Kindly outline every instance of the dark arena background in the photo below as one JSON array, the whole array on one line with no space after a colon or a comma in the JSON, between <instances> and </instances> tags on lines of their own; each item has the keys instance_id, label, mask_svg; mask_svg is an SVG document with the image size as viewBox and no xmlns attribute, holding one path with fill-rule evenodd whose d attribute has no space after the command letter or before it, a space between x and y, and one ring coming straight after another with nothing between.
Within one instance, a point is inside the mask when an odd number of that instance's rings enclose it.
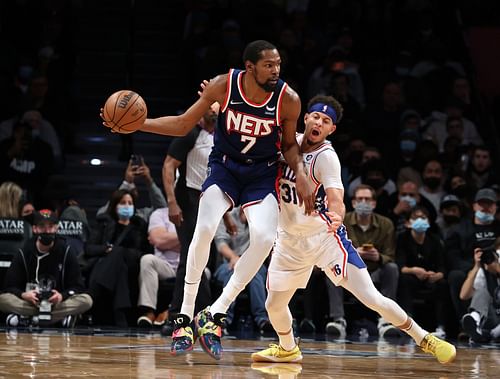
<instances>
[{"instance_id":1,"label":"dark arena background","mask_svg":"<svg viewBox=\"0 0 500 379\"><path fill-rule=\"evenodd\" d=\"M242 52L249 41L264 39L276 46L282 59L280 77L301 96L302 110L297 131L302 132L307 103L316 94L332 95L344 106L343 118L330 138L341 163L346 209L355 221L355 187L360 184L373 186L377 201L372 212L388 220L392 231L387 237L399 278L394 299L424 328L457 346L455 362L443 366L421 350L412 339L394 330L384 336L377 316L346 291L342 297L344 326L342 333L331 326L339 320L331 303L334 289L320 270L314 270L306 289L299 289L289 304L303 357L302 363L252 363L251 354L279 341L268 323L252 319L251 291L245 289L236 300L232 322L223 329L224 356L217 362L204 353L197 342L193 351L178 358L169 354L174 313L170 309L176 278L159 280L155 322L138 322L145 312L138 302L138 280L129 269L124 275L130 287L130 307L117 316L111 292L85 312L52 324L8 312L0 313L0 378L82 378L271 378L497 378L500 364L500 264L496 264L500 247L500 8L498 0L403 0L397 1L363 0L1 0L0 9L0 290L9 292L4 281L19 249L33 241L34 210L51 209L59 220L58 238L69 243L80 265L86 287L92 278L88 251L112 249L102 219L113 193L120 187L133 191L136 216L170 204L165 188L164 163L173 137L141 132L118 134L103 126L99 111L109 96L119 90L133 90L145 100L148 118L182 114L199 96L200 83L235 68L243 69ZM475 329L473 298L462 286L475 265L488 273L487 307L493 313L483 316ZM410 249L427 270L444 273L441 285L410 286L404 273ZM425 233L436 245L421 243L409 248L405 236L411 234L411 201L426 209L430 227ZM213 243L206 272L211 304L224 288L214 275L224 260ZM140 254L154 251L147 216L142 222ZM491 250L492 260L481 262L474 249ZM380 248L377 241L359 240L358 248ZM352 230L367 231L353 221ZM481 217L490 212L490 219L483 222Z\"/></svg>"}]
</instances>

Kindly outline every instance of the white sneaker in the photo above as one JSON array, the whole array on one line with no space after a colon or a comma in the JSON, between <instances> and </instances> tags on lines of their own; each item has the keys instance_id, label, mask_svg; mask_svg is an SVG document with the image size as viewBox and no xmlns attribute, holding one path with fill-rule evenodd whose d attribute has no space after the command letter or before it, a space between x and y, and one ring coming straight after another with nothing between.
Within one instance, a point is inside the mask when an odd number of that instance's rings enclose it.
<instances>
[{"instance_id":1,"label":"white sneaker","mask_svg":"<svg viewBox=\"0 0 500 379\"><path fill-rule=\"evenodd\" d=\"M6 325L10 327L17 327L19 324L19 315L15 314L9 314L6 318Z\"/></svg>"},{"instance_id":2,"label":"white sneaker","mask_svg":"<svg viewBox=\"0 0 500 379\"><path fill-rule=\"evenodd\" d=\"M402 335L401 334L400 330L382 318L379 318L378 323L378 329L379 337L382 338L399 337Z\"/></svg>"},{"instance_id":3,"label":"white sneaker","mask_svg":"<svg viewBox=\"0 0 500 379\"><path fill-rule=\"evenodd\" d=\"M436 330L433 332L431 333L435 336L441 339L446 339L446 333L443 327L444 326L437 326Z\"/></svg>"},{"instance_id":4,"label":"white sneaker","mask_svg":"<svg viewBox=\"0 0 500 379\"><path fill-rule=\"evenodd\" d=\"M344 318L340 318L333 321L329 322L328 322L325 328L326 333L329 335L335 336L343 340L346 336L346 321Z\"/></svg>"}]
</instances>

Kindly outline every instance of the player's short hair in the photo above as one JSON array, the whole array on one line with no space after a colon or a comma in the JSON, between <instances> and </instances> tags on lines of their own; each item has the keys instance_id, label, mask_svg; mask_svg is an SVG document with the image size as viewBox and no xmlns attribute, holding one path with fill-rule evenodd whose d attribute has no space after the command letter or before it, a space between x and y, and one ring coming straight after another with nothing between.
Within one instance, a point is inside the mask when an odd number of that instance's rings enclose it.
<instances>
[{"instance_id":1,"label":"player's short hair","mask_svg":"<svg viewBox=\"0 0 500 379\"><path fill-rule=\"evenodd\" d=\"M247 60L255 64L262 58L262 51L267 50L277 50L276 46L267 41L263 40L257 40L249 43L245 48L243 55L243 61L244 65Z\"/></svg>"},{"instance_id":2,"label":"player's short hair","mask_svg":"<svg viewBox=\"0 0 500 379\"><path fill-rule=\"evenodd\" d=\"M312 98L308 101L307 109L309 109L314 105L318 103L322 103L330 106L334 109L337 116L337 121L336 119L335 124L338 124L341 120L343 116L343 108L339 101L334 98L335 97L324 95L317 95Z\"/></svg>"}]
</instances>

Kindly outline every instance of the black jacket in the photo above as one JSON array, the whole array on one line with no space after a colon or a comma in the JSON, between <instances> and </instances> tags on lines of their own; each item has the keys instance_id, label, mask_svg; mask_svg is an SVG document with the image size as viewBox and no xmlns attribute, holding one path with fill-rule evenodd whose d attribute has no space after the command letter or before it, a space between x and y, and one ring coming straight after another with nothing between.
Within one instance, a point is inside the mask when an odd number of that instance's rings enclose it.
<instances>
[{"instance_id":1,"label":"black jacket","mask_svg":"<svg viewBox=\"0 0 500 379\"><path fill-rule=\"evenodd\" d=\"M51 249L49 253L43 255L38 252L35 245L36 236L27 241L23 248L14 257L6 274L4 292L11 293L21 298L22 293L26 291L26 283L36 283L43 278L49 278L55 281L55 289L61 293L65 301L70 295L70 291L77 293L81 293L85 291L79 265L75 254L72 253L69 246L65 246L63 242L57 238L55 244Z\"/></svg>"}]
</instances>

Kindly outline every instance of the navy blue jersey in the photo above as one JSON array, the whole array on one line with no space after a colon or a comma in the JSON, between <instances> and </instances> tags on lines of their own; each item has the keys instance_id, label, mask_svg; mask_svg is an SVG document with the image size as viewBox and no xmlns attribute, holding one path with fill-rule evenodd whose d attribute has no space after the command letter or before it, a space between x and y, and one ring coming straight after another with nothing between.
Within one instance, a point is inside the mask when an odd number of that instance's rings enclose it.
<instances>
[{"instance_id":1,"label":"navy blue jersey","mask_svg":"<svg viewBox=\"0 0 500 379\"><path fill-rule=\"evenodd\" d=\"M280 124L280 118L282 101L287 85L283 80L279 80L273 92L260 104L253 103L243 94L242 81L244 71L232 69L229 72L226 98L221 107L221 111L218 118L217 127L214 139L214 148L220 152L238 161L264 161L277 157L281 149L281 140L282 128Z\"/></svg>"}]
</instances>

